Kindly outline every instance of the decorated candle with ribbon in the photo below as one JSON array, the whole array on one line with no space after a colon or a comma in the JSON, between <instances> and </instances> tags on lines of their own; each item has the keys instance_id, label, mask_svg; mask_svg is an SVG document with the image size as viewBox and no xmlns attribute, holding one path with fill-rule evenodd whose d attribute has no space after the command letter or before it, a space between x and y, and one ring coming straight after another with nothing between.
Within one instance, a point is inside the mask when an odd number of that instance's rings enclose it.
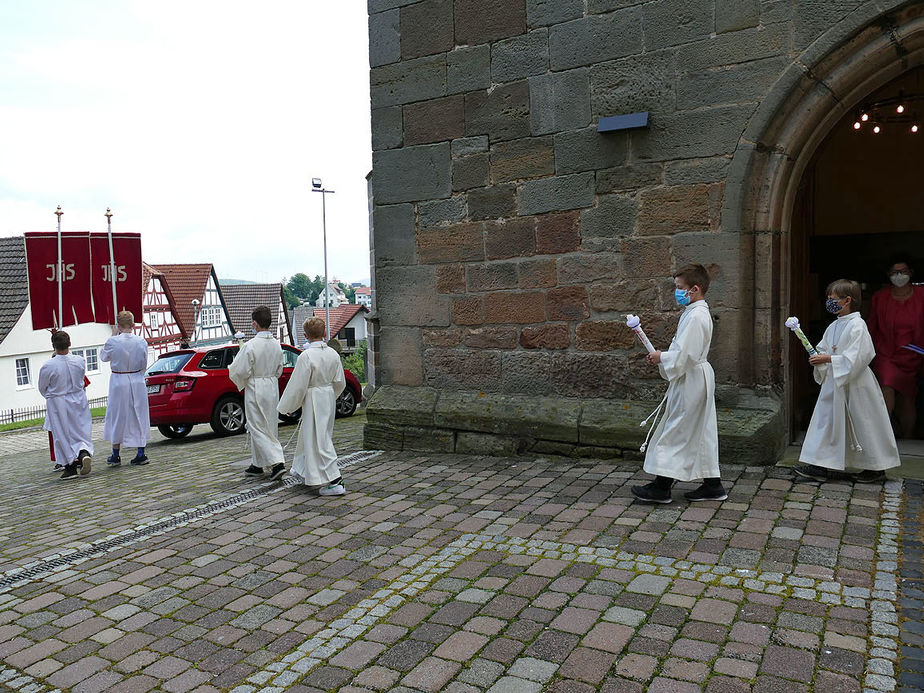
<instances>
[{"instance_id":1,"label":"decorated candle with ribbon","mask_svg":"<svg viewBox=\"0 0 924 693\"><path fill-rule=\"evenodd\" d=\"M808 339L801 329L799 320L795 317L789 317L785 322L786 327L790 329L799 340L810 355L816 355L818 352Z\"/></svg>"},{"instance_id":2,"label":"decorated candle with ribbon","mask_svg":"<svg viewBox=\"0 0 924 693\"><path fill-rule=\"evenodd\" d=\"M641 326L640 318L632 314L626 315L626 323L629 328L633 330L640 341L649 354L655 351L655 350Z\"/></svg>"}]
</instances>

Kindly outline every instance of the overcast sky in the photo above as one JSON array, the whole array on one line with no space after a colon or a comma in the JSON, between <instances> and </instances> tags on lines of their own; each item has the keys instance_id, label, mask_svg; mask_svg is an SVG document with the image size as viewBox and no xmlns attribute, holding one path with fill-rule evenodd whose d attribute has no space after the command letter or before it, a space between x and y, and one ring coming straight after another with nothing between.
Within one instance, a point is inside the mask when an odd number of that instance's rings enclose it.
<instances>
[{"instance_id":1,"label":"overcast sky","mask_svg":"<svg viewBox=\"0 0 924 693\"><path fill-rule=\"evenodd\" d=\"M220 277L272 282L299 272L323 274L320 194L310 193L310 178L319 176L336 194L327 197L329 274L350 282L369 277L366 177L371 167L366 1L362 0L79 0L1 0L0 5L0 237L55 228L55 206L63 205L63 230L105 230L105 208L113 207L113 231L141 231L144 259L150 263L213 262Z\"/></svg>"}]
</instances>

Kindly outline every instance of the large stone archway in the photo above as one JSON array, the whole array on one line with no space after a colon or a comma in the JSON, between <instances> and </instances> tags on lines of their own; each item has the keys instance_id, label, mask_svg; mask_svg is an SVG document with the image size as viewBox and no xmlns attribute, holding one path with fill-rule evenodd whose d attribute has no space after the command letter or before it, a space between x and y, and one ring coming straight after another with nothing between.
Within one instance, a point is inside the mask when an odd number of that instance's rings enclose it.
<instances>
[{"instance_id":1,"label":"large stone archway","mask_svg":"<svg viewBox=\"0 0 924 693\"><path fill-rule=\"evenodd\" d=\"M785 365L794 346L783 323L791 306L792 269L790 263L793 213L798 187L807 166L823 141L844 115L857 107L867 96L910 69L924 64L924 4L910 1L885 12L878 2L863 6L821 35L788 67L755 112L735 152L729 172L722 214L722 229L741 234L741 287L751 293L741 299L750 309L741 311L739 326L742 339L753 339L752 357L738 361L739 382L778 387L788 396Z\"/></svg>"}]
</instances>

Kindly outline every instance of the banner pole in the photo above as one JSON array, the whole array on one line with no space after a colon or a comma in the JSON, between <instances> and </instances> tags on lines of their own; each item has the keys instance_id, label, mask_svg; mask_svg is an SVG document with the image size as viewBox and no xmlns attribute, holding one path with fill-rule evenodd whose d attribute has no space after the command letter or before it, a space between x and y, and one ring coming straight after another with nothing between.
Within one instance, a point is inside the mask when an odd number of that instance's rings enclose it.
<instances>
[{"instance_id":1,"label":"banner pole","mask_svg":"<svg viewBox=\"0 0 924 693\"><path fill-rule=\"evenodd\" d=\"M108 229L108 239L110 258L110 276L112 288L113 312L113 324L117 324L118 314L116 291L115 265L114 261L113 244L111 226L111 220L112 214L110 208L107 207L106 213Z\"/></svg>"},{"instance_id":2,"label":"banner pole","mask_svg":"<svg viewBox=\"0 0 924 693\"><path fill-rule=\"evenodd\" d=\"M57 273L58 295L58 310L56 322L56 329L63 329L63 291L62 278L63 270L62 247L61 216L64 214L59 204L55 212L57 219Z\"/></svg>"}]
</instances>

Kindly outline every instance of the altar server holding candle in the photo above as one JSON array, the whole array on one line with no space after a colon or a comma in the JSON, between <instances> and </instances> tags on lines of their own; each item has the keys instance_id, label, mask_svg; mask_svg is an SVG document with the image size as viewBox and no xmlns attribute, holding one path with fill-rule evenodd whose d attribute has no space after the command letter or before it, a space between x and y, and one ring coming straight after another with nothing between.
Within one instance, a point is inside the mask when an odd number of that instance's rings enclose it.
<instances>
[{"instance_id":1,"label":"altar server holding candle","mask_svg":"<svg viewBox=\"0 0 924 693\"><path fill-rule=\"evenodd\" d=\"M649 364L658 365L661 376L669 382L665 398L653 414L654 422L643 449L646 454L643 470L656 476L655 481L643 486L633 486L630 491L639 500L655 503L668 503L672 502L671 487L675 481L704 480L700 487L683 495L690 501L725 500L727 495L720 479L719 465L714 372L707 360L713 329L712 319L704 296L709 286L709 276L703 265L688 265L675 274L675 300L685 308L679 320L677 332L668 350L650 352L646 358ZM663 405L663 416L658 419Z\"/></svg>"},{"instance_id":2,"label":"altar server holding candle","mask_svg":"<svg viewBox=\"0 0 924 693\"><path fill-rule=\"evenodd\" d=\"M841 278L827 287L826 309L837 318L826 330L817 348L819 353L808 359L814 367L814 376L821 388L799 458L805 464L792 468L796 476L822 481L831 477L833 473L850 470L854 481L864 483L878 482L885 478L884 470L900 465L900 459L883 395L869 365L876 353L866 324L860 314L861 294L859 283Z\"/></svg>"}]
</instances>

